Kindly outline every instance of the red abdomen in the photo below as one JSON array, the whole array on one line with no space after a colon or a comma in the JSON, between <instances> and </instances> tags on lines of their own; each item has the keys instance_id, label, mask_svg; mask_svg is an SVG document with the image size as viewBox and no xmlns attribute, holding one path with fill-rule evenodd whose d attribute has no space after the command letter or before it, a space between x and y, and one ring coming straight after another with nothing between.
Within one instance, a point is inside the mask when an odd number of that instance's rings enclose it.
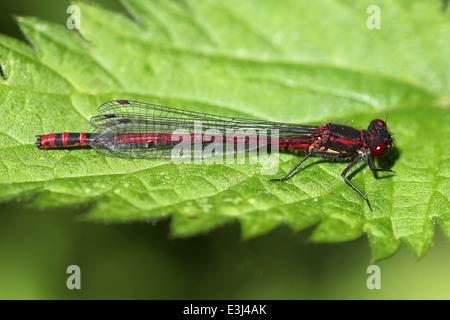
<instances>
[{"instance_id":1,"label":"red abdomen","mask_svg":"<svg viewBox=\"0 0 450 320\"><path fill-rule=\"evenodd\" d=\"M37 141L36 143L38 148L43 149L65 147L69 147L89 145L90 141L91 133L71 133L66 132L62 133L55 133L44 135L36 135Z\"/></svg>"}]
</instances>

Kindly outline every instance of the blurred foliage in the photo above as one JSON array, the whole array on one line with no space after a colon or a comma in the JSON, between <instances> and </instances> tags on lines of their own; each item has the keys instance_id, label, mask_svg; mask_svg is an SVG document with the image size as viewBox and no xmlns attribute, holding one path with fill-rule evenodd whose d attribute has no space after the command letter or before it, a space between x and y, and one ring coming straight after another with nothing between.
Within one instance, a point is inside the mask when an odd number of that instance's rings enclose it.
<instances>
[{"instance_id":1,"label":"blurred foliage","mask_svg":"<svg viewBox=\"0 0 450 320\"><path fill-rule=\"evenodd\" d=\"M68 15L66 12L67 8L74 1L66 0L43 0L39 1L25 0L5 0L7 1L2 1L0 13L0 30L2 34L5 34L16 38L25 40L25 38L14 18L16 16L37 16L44 20L58 23L62 25L65 25ZM118 0L95 0L91 1L86 1L113 10L123 10L123 9Z\"/></svg>"},{"instance_id":2,"label":"blurred foliage","mask_svg":"<svg viewBox=\"0 0 450 320\"><path fill-rule=\"evenodd\" d=\"M438 230L434 241L435 245L420 262L405 247L389 259L376 262L371 261L366 239L339 244L312 244L307 241L311 230L295 233L287 227L281 227L263 236L251 240L241 241L239 224L234 223L207 234L185 239L168 239L169 223L164 220L156 224L142 223L107 225L83 221L81 213L85 208L69 211L28 209L16 204L3 204L0 208L0 299L231 299L450 299L450 278L448 272L450 265L450 244L444 240L442 232ZM73 263L81 267L81 290L70 291L65 286L67 277L66 268ZM366 269L371 263L381 267L381 290L368 290L366 286Z\"/></svg>"}]
</instances>

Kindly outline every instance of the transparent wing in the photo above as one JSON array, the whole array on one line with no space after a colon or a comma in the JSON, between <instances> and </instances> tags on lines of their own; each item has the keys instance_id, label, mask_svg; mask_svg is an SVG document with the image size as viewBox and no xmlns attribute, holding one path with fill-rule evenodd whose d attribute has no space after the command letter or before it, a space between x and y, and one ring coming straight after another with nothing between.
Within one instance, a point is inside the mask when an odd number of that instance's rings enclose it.
<instances>
[{"instance_id":1,"label":"transparent wing","mask_svg":"<svg viewBox=\"0 0 450 320\"><path fill-rule=\"evenodd\" d=\"M99 109L99 115L92 118L91 123L96 128L93 133L91 146L99 152L111 156L133 158L173 158L173 150L183 140L186 146L191 145L191 155L182 154L194 158L203 157L198 152L198 145L204 152L214 142L216 147L213 154L217 156L249 151L256 149L271 143L271 136L276 130L280 138L289 137L297 143L307 143L308 137L318 132L318 127L240 118L234 118L183 110L128 100L118 100L105 103Z\"/></svg>"}]
</instances>

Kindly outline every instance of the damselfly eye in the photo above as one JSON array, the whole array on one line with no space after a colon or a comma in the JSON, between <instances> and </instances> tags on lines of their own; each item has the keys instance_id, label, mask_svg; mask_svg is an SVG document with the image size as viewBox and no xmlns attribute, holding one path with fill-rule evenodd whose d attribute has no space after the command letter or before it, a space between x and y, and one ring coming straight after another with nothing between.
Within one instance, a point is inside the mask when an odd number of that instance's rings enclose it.
<instances>
[{"instance_id":1,"label":"damselfly eye","mask_svg":"<svg viewBox=\"0 0 450 320\"><path fill-rule=\"evenodd\" d=\"M371 154L372 154L376 157L380 157L384 155L387 151L388 148L386 142L381 142L381 143L377 145L371 149Z\"/></svg>"},{"instance_id":2,"label":"damselfly eye","mask_svg":"<svg viewBox=\"0 0 450 320\"><path fill-rule=\"evenodd\" d=\"M379 119L374 119L376 120L372 120L371 123L376 122L380 124L384 127L386 128L386 124L383 120Z\"/></svg>"}]
</instances>

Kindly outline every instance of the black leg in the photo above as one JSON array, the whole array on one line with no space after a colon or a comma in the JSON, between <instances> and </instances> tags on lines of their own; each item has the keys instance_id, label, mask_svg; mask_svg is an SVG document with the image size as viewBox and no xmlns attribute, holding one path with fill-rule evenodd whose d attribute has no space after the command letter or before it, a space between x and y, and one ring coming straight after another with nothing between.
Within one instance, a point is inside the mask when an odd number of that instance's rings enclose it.
<instances>
[{"instance_id":1,"label":"black leg","mask_svg":"<svg viewBox=\"0 0 450 320\"><path fill-rule=\"evenodd\" d=\"M300 166L306 159L312 155L312 153L309 153L286 175L283 178L279 179L273 179L269 180L269 182L278 181L284 181Z\"/></svg>"},{"instance_id":2,"label":"black leg","mask_svg":"<svg viewBox=\"0 0 450 320\"><path fill-rule=\"evenodd\" d=\"M373 211L373 209L372 209L368 198L346 177L346 175L351 168L352 168L358 163L366 158L366 154L362 153L364 154L359 155L349 166L347 166L341 174L341 175L346 182L363 197L366 201L368 205L370 210ZM370 155L369 157L366 159L370 159ZM373 171L375 171L371 169L373 168L370 169ZM373 167L373 162L372 165Z\"/></svg>"},{"instance_id":3,"label":"black leg","mask_svg":"<svg viewBox=\"0 0 450 320\"><path fill-rule=\"evenodd\" d=\"M382 171L386 171L396 173L392 170L390 169L375 169L372 159L371 160L370 152L367 152L366 155L367 160L368 164L369 167L371 171L375 172Z\"/></svg>"},{"instance_id":4,"label":"black leg","mask_svg":"<svg viewBox=\"0 0 450 320\"><path fill-rule=\"evenodd\" d=\"M304 157L291 171L282 178L280 179L273 179L269 180L269 182L278 181L285 181L305 160L311 156L318 156L323 157L344 159L349 158L342 154L331 153L316 151L312 151Z\"/></svg>"}]
</instances>

